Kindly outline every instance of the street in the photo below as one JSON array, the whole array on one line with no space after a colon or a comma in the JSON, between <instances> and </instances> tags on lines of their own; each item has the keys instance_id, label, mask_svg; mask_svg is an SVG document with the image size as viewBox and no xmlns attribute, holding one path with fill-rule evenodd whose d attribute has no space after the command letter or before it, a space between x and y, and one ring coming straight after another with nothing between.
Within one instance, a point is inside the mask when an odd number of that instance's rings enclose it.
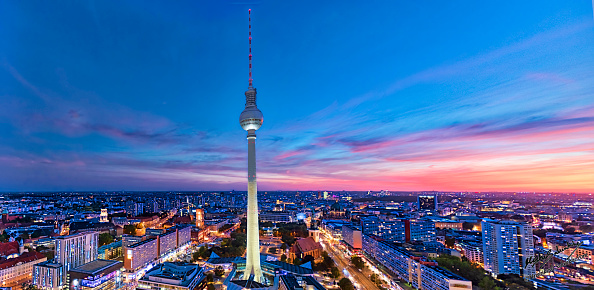
<instances>
[{"instance_id":1,"label":"street","mask_svg":"<svg viewBox=\"0 0 594 290\"><path fill-rule=\"evenodd\" d=\"M337 266L343 275L347 277L352 277L353 283L357 289L378 289L374 283L370 281L370 279L353 266L350 263L350 259L344 257L342 253L334 246L327 244L325 240L321 239L322 244L324 248L328 253L331 258L336 262Z\"/></svg>"}]
</instances>

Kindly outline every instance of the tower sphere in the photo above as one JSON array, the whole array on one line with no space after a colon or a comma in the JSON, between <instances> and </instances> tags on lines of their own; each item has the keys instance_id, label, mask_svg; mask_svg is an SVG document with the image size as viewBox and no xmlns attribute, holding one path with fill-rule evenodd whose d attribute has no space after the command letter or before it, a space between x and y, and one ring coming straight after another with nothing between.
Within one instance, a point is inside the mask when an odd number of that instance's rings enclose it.
<instances>
[{"instance_id":1,"label":"tower sphere","mask_svg":"<svg viewBox=\"0 0 594 290\"><path fill-rule=\"evenodd\" d=\"M261 126L263 122L263 115L261 111L255 106L246 107L240 115L240 124L244 130L248 131L249 130L258 130Z\"/></svg>"},{"instance_id":2,"label":"tower sphere","mask_svg":"<svg viewBox=\"0 0 594 290\"><path fill-rule=\"evenodd\" d=\"M263 122L263 115L261 111L257 108L256 103L256 89L250 86L250 88L245 92L246 98L246 103L245 108L240 115L240 124L244 130L248 131L249 130L256 130L260 128Z\"/></svg>"}]
</instances>

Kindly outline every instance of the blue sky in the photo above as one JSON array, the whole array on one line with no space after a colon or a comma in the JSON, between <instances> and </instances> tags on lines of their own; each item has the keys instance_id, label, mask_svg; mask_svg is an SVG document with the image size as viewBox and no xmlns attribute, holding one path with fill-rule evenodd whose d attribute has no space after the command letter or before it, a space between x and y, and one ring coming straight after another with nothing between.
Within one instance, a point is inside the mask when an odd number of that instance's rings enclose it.
<instances>
[{"instance_id":1,"label":"blue sky","mask_svg":"<svg viewBox=\"0 0 594 290\"><path fill-rule=\"evenodd\" d=\"M0 190L245 190L246 140L237 120L245 101L243 93L247 88L247 8L252 8L254 85L258 90L258 106L264 114L264 125L258 132L258 173L260 189L321 190L429 190L594 191L594 20L590 1L522 1L518 3L447 1L421 3L392 1L362 2L290 2L283 1L199 3L195 1L95 1L31 2L3 1L0 8Z\"/></svg>"}]
</instances>

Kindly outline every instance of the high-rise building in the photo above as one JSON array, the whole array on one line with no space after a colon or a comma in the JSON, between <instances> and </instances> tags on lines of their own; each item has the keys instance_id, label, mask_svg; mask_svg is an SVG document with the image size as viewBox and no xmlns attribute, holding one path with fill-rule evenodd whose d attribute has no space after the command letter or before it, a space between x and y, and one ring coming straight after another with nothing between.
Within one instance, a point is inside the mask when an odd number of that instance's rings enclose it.
<instances>
[{"instance_id":1,"label":"high-rise building","mask_svg":"<svg viewBox=\"0 0 594 290\"><path fill-rule=\"evenodd\" d=\"M245 93L246 100L245 107L239 118L241 127L248 132L247 136L248 142L248 193L247 216L247 235L246 258L246 268L244 272L244 279L248 278L252 273L254 276L254 281L259 282L263 281L263 276L260 261L259 229L258 218L257 186L256 175L256 156L255 148L256 132L261 126L263 122L263 113L257 108L256 101L256 96L257 92L252 83L252 76L251 29L251 8L249 11L249 84L248 89Z\"/></svg>"},{"instance_id":2,"label":"high-rise building","mask_svg":"<svg viewBox=\"0 0 594 290\"><path fill-rule=\"evenodd\" d=\"M405 238L407 242L414 241L432 242L436 240L436 235L435 224L433 221L425 219L411 219L405 221Z\"/></svg>"},{"instance_id":3,"label":"high-rise building","mask_svg":"<svg viewBox=\"0 0 594 290\"><path fill-rule=\"evenodd\" d=\"M524 223L512 221L500 221L488 219L482 222L483 246L483 254L484 268L494 276L501 274L517 274L526 278L535 273L534 264L526 265L526 260L534 256L533 233L531 225Z\"/></svg>"},{"instance_id":4,"label":"high-rise building","mask_svg":"<svg viewBox=\"0 0 594 290\"><path fill-rule=\"evenodd\" d=\"M418 209L421 210L426 210L435 211L438 209L437 202L437 196L435 195L419 195L417 198L418 205Z\"/></svg>"},{"instance_id":5,"label":"high-rise building","mask_svg":"<svg viewBox=\"0 0 594 290\"><path fill-rule=\"evenodd\" d=\"M144 205L143 203L139 203L132 200L128 200L126 203L126 211L127 215L132 216L136 216L140 215L144 213Z\"/></svg>"},{"instance_id":6,"label":"high-rise building","mask_svg":"<svg viewBox=\"0 0 594 290\"><path fill-rule=\"evenodd\" d=\"M357 251L361 249L362 245L362 233L361 229L354 226L353 225L345 224L342 228L342 233L343 239L350 247L353 251Z\"/></svg>"},{"instance_id":7,"label":"high-rise building","mask_svg":"<svg viewBox=\"0 0 594 290\"><path fill-rule=\"evenodd\" d=\"M376 216L368 216L364 217L361 217L360 220L362 232L369 235L374 235L388 241L397 242L405 242L405 224L404 220L398 219L381 219Z\"/></svg>"},{"instance_id":8,"label":"high-rise building","mask_svg":"<svg viewBox=\"0 0 594 290\"><path fill-rule=\"evenodd\" d=\"M98 232L83 232L72 235L55 237L55 256L54 260L35 265L33 273L33 283L40 288L45 289L56 289L66 287L67 283L67 274L69 270L93 261L97 259L98 255Z\"/></svg>"}]
</instances>

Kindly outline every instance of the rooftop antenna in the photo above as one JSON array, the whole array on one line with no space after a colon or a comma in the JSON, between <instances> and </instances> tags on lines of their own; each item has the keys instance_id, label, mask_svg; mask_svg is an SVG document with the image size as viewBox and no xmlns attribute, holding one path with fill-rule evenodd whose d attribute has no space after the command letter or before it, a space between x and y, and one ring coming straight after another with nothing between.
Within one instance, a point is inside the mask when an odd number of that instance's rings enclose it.
<instances>
[{"instance_id":1,"label":"rooftop antenna","mask_svg":"<svg viewBox=\"0 0 594 290\"><path fill-rule=\"evenodd\" d=\"M251 32L251 9L248 10L249 18L249 88L252 88L252 80L253 82L252 75L252 56L251 43L252 39Z\"/></svg>"}]
</instances>

